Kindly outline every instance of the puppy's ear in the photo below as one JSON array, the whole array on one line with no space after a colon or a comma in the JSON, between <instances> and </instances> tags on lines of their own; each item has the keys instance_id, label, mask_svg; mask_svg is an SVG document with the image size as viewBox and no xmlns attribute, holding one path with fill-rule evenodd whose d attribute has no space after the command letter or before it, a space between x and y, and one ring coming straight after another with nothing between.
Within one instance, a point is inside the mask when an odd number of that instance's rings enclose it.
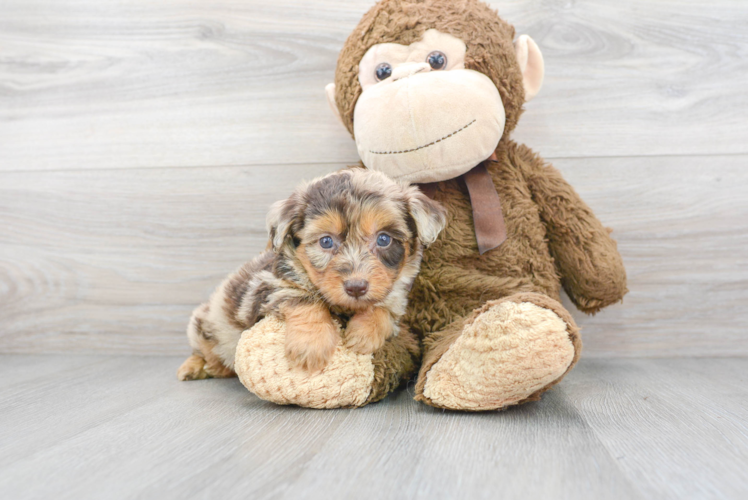
<instances>
[{"instance_id":1,"label":"puppy's ear","mask_svg":"<svg viewBox=\"0 0 748 500\"><path fill-rule=\"evenodd\" d=\"M278 201L272 205L268 213L266 221L267 228L272 246L274 251L278 252L286 240L293 236L294 227L299 225L301 214L301 205L298 193L294 193L292 196L285 200Z\"/></svg>"},{"instance_id":2,"label":"puppy's ear","mask_svg":"<svg viewBox=\"0 0 748 500\"><path fill-rule=\"evenodd\" d=\"M416 187L409 188L410 193L409 200L410 213L414 220L418 231L418 238L426 247L434 242L446 224L446 209L440 204L430 199Z\"/></svg>"}]
</instances>

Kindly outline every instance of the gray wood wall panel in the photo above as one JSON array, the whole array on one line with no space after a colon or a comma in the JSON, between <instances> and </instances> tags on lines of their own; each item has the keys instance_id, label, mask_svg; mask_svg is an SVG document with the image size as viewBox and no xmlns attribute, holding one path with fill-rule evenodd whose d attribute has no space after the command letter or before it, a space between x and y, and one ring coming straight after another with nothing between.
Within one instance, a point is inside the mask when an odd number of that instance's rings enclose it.
<instances>
[{"instance_id":1,"label":"gray wood wall panel","mask_svg":"<svg viewBox=\"0 0 748 500\"><path fill-rule=\"evenodd\" d=\"M334 120L324 99L323 86L331 80L340 45L373 0L247 1L192 2L188 0L118 2L87 0L72 3L47 0L5 0L0 7L0 118L1 170L39 170L306 163L355 161L357 154L348 134ZM516 137L534 146L547 157L738 153L748 153L748 94L748 8L745 3L726 0L708 2L630 0L625 2L514 1L491 2L520 31L535 37L546 56L547 77L543 91L527 108Z\"/></svg>"},{"instance_id":2,"label":"gray wood wall panel","mask_svg":"<svg viewBox=\"0 0 748 500\"><path fill-rule=\"evenodd\" d=\"M0 173L0 318L0 350L6 352L76 351L118 353L163 354L187 352L183 331L191 309L204 300L226 274L266 247L264 212L273 201L288 195L294 183L340 168L344 163L272 166ZM748 256L744 250L748 244L748 155L709 157L655 157L567 159L554 161L607 226L611 226L628 269L630 294L622 302L591 318L575 312L583 331L587 356L747 355L748 347L745 325L748 321Z\"/></svg>"},{"instance_id":3,"label":"gray wood wall panel","mask_svg":"<svg viewBox=\"0 0 748 500\"><path fill-rule=\"evenodd\" d=\"M223 276L265 246L264 214L271 202L288 194L295 183L358 160L352 140L329 112L322 89L332 79L336 56L347 35L373 0L187 1L144 2L7 0L0 5L0 352L86 352L140 354L187 352L182 331L192 308L205 298ZM558 166L607 224L613 227L629 272L631 292L623 302L592 318L574 314L583 328L587 356L747 355L748 253L748 92L748 3L720 0L707 4L682 1L514 1L491 2L522 33L533 35L546 56L547 77L541 94L528 105L515 136Z\"/></svg>"}]
</instances>

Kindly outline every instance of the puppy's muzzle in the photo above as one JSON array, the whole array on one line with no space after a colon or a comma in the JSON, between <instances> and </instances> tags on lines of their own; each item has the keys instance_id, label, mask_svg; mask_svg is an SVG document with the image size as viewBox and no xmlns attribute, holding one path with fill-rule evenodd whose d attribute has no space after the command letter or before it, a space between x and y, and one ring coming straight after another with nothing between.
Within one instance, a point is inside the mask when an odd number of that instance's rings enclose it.
<instances>
[{"instance_id":1,"label":"puppy's muzzle","mask_svg":"<svg viewBox=\"0 0 748 500\"><path fill-rule=\"evenodd\" d=\"M346 293L351 297L358 298L366 294L368 290L369 286L368 281L361 279L351 279L345 281L343 285Z\"/></svg>"}]
</instances>

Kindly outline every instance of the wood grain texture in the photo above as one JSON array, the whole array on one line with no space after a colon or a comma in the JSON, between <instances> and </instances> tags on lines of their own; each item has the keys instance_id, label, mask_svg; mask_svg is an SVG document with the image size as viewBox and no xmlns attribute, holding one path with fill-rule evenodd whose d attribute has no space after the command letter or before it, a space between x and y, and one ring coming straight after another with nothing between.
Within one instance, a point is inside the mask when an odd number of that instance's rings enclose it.
<instances>
[{"instance_id":1,"label":"wood grain texture","mask_svg":"<svg viewBox=\"0 0 748 500\"><path fill-rule=\"evenodd\" d=\"M184 331L189 314L229 272L266 247L264 219L268 205L289 194L294 183L343 167L343 163L277 166L11 173L0 174L0 289L0 352L81 352L159 354L187 353ZM607 226L612 226L629 274L629 293L624 301L591 318L581 315L567 302L583 330L586 356L748 355L748 308L748 256L744 250L748 244L748 156L595 159L561 159L555 162Z\"/></svg>"},{"instance_id":2,"label":"wood grain texture","mask_svg":"<svg viewBox=\"0 0 748 500\"><path fill-rule=\"evenodd\" d=\"M302 168L277 167L84 171L8 174L0 183L0 249L0 310L2 343L12 351L58 350L84 352L182 353L185 349L183 334L189 314L227 274L266 247L265 213L272 202L289 195L294 185L302 178L312 178L343 165L312 165Z\"/></svg>"},{"instance_id":3,"label":"wood grain texture","mask_svg":"<svg viewBox=\"0 0 748 500\"><path fill-rule=\"evenodd\" d=\"M748 157L744 156L679 157L558 160L554 162L607 226L612 227L627 269L630 291L621 304L615 305L592 317L582 315L566 300L566 305L582 328L582 335L588 355L654 355L661 356L748 355L748 338L746 327L748 310L748 254L744 250L748 244Z\"/></svg>"},{"instance_id":4,"label":"wood grain texture","mask_svg":"<svg viewBox=\"0 0 748 500\"><path fill-rule=\"evenodd\" d=\"M270 164L356 161L357 153L349 136L331 115L322 88L332 80L337 54L347 36L374 0L274 0L223 0L206 3L178 0L151 2L4 0L0 12L0 171ZM731 154L748 152L748 93L748 4L726 0L708 2L630 0L625 2L546 0L490 2L522 33L531 34L545 53L547 78L541 94L529 104L515 136L548 157L613 156L677 154Z\"/></svg>"},{"instance_id":5,"label":"wood grain texture","mask_svg":"<svg viewBox=\"0 0 748 500\"><path fill-rule=\"evenodd\" d=\"M0 387L0 443L4 451L0 464L0 497L22 500L29 498L300 498L486 498L525 499L530 498L671 499L741 499L748 486L748 433L746 428L748 359L583 360L558 388L546 394L541 401L504 411L476 414L445 412L416 403L408 391L401 391L379 403L361 409L320 411L271 405L252 396L234 379L179 383L174 375L181 358L91 357L1 355L0 378L14 382Z\"/></svg>"},{"instance_id":6,"label":"wood grain texture","mask_svg":"<svg viewBox=\"0 0 748 500\"><path fill-rule=\"evenodd\" d=\"M676 499L687 498L744 498L748 492L747 461L748 457L748 359L709 360L705 359L659 360L655 363L643 360L611 360L594 360L580 364L578 371L562 389L628 478L646 498Z\"/></svg>"}]
</instances>

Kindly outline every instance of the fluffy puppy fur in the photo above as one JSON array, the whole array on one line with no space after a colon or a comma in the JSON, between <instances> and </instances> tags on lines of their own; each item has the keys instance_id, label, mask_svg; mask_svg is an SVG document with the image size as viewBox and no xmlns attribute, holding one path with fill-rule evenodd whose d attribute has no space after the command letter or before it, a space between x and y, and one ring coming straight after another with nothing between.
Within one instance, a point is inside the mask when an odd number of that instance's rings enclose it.
<instances>
[{"instance_id":1,"label":"fluffy puppy fur","mask_svg":"<svg viewBox=\"0 0 748 500\"><path fill-rule=\"evenodd\" d=\"M177 371L180 380L233 376L235 351L241 333L269 314L276 314L286 322L286 353L291 364L312 371L323 369L335 350L339 337L337 322L345 327L344 340L347 347L361 354L373 353L398 331L400 318L405 313L409 290L418 272L424 247L435 240L447 221L445 210L414 187L400 184L377 172L357 168L337 172L315 180L297 189L291 197L274 205L267 218L271 249L244 265L223 282L208 301L194 311L186 333L194 353Z\"/></svg>"}]
</instances>

